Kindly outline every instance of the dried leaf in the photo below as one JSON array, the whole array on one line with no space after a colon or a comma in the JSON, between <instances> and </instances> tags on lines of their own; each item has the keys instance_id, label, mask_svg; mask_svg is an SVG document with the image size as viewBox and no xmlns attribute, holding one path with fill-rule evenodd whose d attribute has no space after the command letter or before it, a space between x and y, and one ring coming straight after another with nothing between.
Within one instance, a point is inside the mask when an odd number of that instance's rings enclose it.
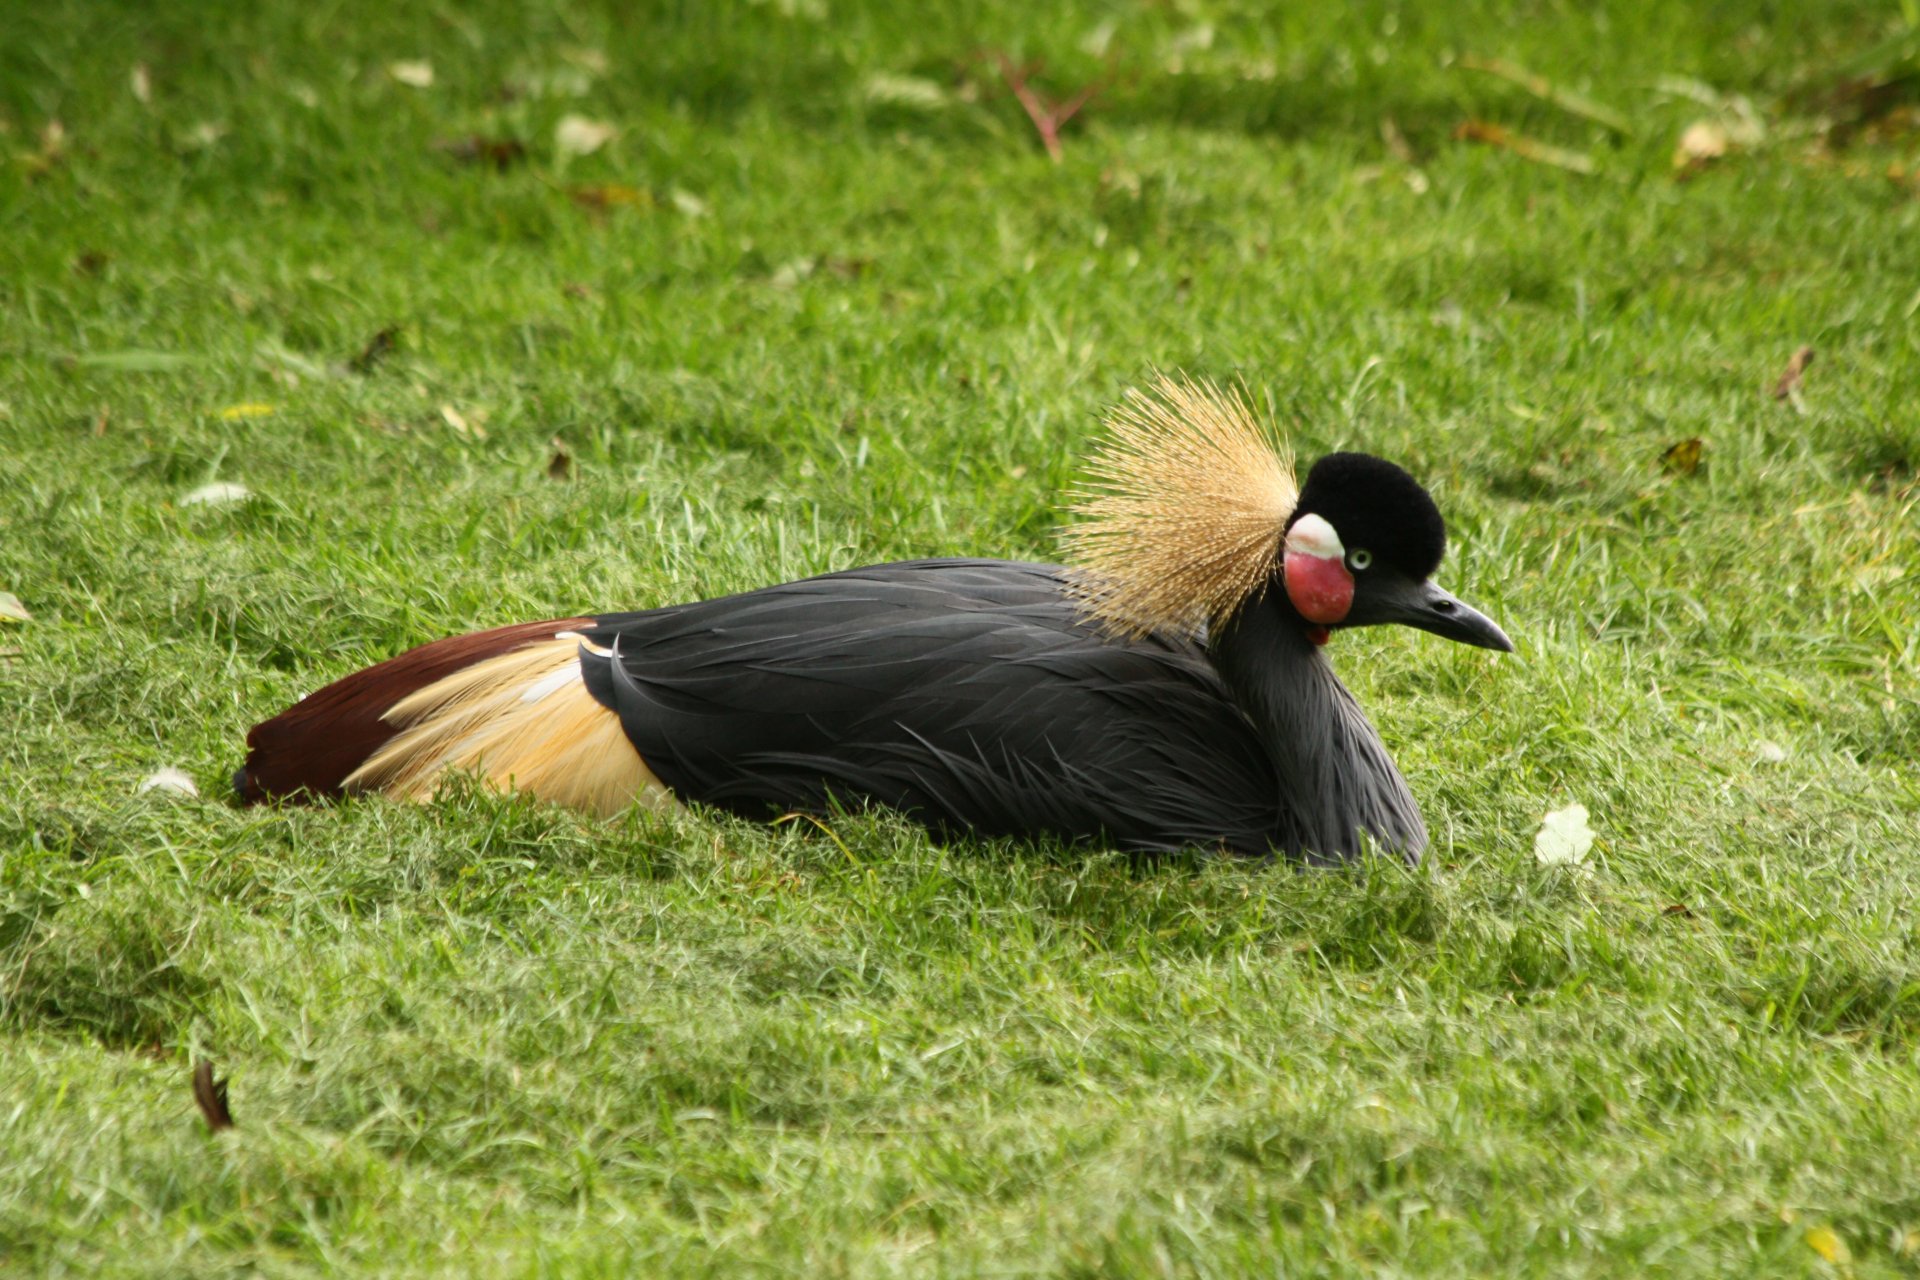
<instances>
[{"instance_id":1,"label":"dried leaf","mask_svg":"<svg viewBox=\"0 0 1920 1280\"><path fill-rule=\"evenodd\" d=\"M209 1129L214 1132L235 1127L228 1100L228 1081L224 1078L215 1080L211 1061L202 1060L195 1066L192 1077L192 1087L195 1100Z\"/></svg>"},{"instance_id":2,"label":"dried leaf","mask_svg":"<svg viewBox=\"0 0 1920 1280\"><path fill-rule=\"evenodd\" d=\"M1696 437L1677 442L1663 452L1661 460L1663 469L1669 474L1691 476L1697 473L1701 465L1704 449L1704 440Z\"/></svg>"},{"instance_id":3,"label":"dried leaf","mask_svg":"<svg viewBox=\"0 0 1920 1280\"><path fill-rule=\"evenodd\" d=\"M549 479L557 481L570 480L574 473L574 460L561 438L556 435L549 441L552 452L546 468L546 474Z\"/></svg>"},{"instance_id":4,"label":"dried leaf","mask_svg":"<svg viewBox=\"0 0 1920 1280\"><path fill-rule=\"evenodd\" d=\"M179 499L179 506L220 506L241 503L251 499L252 493L242 484L231 482L210 482L188 492Z\"/></svg>"},{"instance_id":5,"label":"dried leaf","mask_svg":"<svg viewBox=\"0 0 1920 1280\"><path fill-rule=\"evenodd\" d=\"M864 97L870 102L883 105L905 107L928 111L942 109L949 104L950 96L945 88L936 82L920 77L880 72L869 76L863 87Z\"/></svg>"},{"instance_id":6,"label":"dried leaf","mask_svg":"<svg viewBox=\"0 0 1920 1280\"><path fill-rule=\"evenodd\" d=\"M1830 1226L1809 1227L1802 1236L1806 1245L1827 1262L1837 1265L1845 1265L1851 1261L1850 1251L1844 1240Z\"/></svg>"},{"instance_id":7,"label":"dried leaf","mask_svg":"<svg viewBox=\"0 0 1920 1280\"><path fill-rule=\"evenodd\" d=\"M471 419L449 403L439 406L439 413L444 422L459 435L485 440L487 434L482 424L485 414L475 411Z\"/></svg>"},{"instance_id":8,"label":"dried leaf","mask_svg":"<svg viewBox=\"0 0 1920 1280\"><path fill-rule=\"evenodd\" d=\"M669 199L676 209L685 216L696 219L706 217L709 211L707 204L699 197L683 189L676 188L670 192Z\"/></svg>"},{"instance_id":9,"label":"dried leaf","mask_svg":"<svg viewBox=\"0 0 1920 1280\"><path fill-rule=\"evenodd\" d=\"M1802 345L1792 354L1786 367L1772 389L1772 398L1778 401L1788 400L1797 393L1804 373L1810 365L1815 353L1811 345Z\"/></svg>"},{"instance_id":10,"label":"dried leaf","mask_svg":"<svg viewBox=\"0 0 1920 1280\"><path fill-rule=\"evenodd\" d=\"M1681 174L1689 174L1724 156L1730 148L1731 139L1725 126L1711 119L1692 122L1681 134L1672 157L1672 167Z\"/></svg>"},{"instance_id":11,"label":"dried leaf","mask_svg":"<svg viewBox=\"0 0 1920 1280\"><path fill-rule=\"evenodd\" d=\"M364 375L369 373L395 349L399 330L397 326L389 326L380 330L370 338L359 354L349 361L349 367L352 372Z\"/></svg>"},{"instance_id":12,"label":"dried leaf","mask_svg":"<svg viewBox=\"0 0 1920 1280\"><path fill-rule=\"evenodd\" d=\"M602 184L571 188L568 195L576 204L589 209L603 209L616 207L651 208L654 203L652 195L646 191L621 184Z\"/></svg>"},{"instance_id":13,"label":"dried leaf","mask_svg":"<svg viewBox=\"0 0 1920 1280\"><path fill-rule=\"evenodd\" d=\"M13 593L0 590L0 621L19 622L31 621L33 616Z\"/></svg>"},{"instance_id":14,"label":"dried leaf","mask_svg":"<svg viewBox=\"0 0 1920 1280\"><path fill-rule=\"evenodd\" d=\"M197 362L194 357L162 351L132 349L128 350L83 354L72 357L74 365L123 372L163 372L186 368Z\"/></svg>"},{"instance_id":15,"label":"dried leaf","mask_svg":"<svg viewBox=\"0 0 1920 1280\"><path fill-rule=\"evenodd\" d=\"M1660 912L1663 916L1687 918L1694 918L1694 913L1689 906L1683 903L1674 903L1663 907Z\"/></svg>"},{"instance_id":16,"label":"dried leaf","mask_svg":"<svg viewBox=\"0 0 1920 1280\"><path fill-rule=\"evenodd\" d=\"M237 421L269 416L276 412L276 405L264 402L244 402L225 407L218 412L217 417L223 421Z\"/></svg>"},{"instance_id":17,"label":"dried leaf","mask_svg":"<svg viewBox=\"0 0 1920 1280\"><path fill-rule=\"evenodd\" d=\"M151 102L152 92L151 77L148 67L143 63L136 63L131 69L129 77L129 86L132 94L139 103L145 105Z\"/></svg>"},{"instance_id":18,"label":"dried leaf","mask_svg":"<svg viewBox=\"0 0 1920 1280\"><path fill-rule=\"evenodd\" d=\"M1536 833L1535 846L1536 860L1543 865L1554 866L1583 867L1595 837L1588 823L1589 813L1584 805L1575 803L1544 814L1541 829Z\"/></svg>"},{"instance_id":19,"label":"dried leaf","mask_svg":"<svg viewBox=\"0 0 1920 1280\"><path fill-rule=\"evenodd\" d=\"M1456 127L1452 136L1457 140L1473 141L1507 150L1524 159L1590 176L1598 171L1592 158L1582 153L1554 146L1508 130L1503 126L1488 121L1468 120Z\"/></svg>"},{"instance_id":20,"label":"dried leaf","mask_svg":"<svg viewBox=\"0 0 1920 1280\"><path fill-rule=\"evenodd\" d=\"M1784 763L1788 757L1788 753L1780 744L1767 740L1763 740L1755 745L1755 754L1762 763L1771 764Z\"/></svg>"},{"instance_id":21,"label":"dried leaf","mask_svg":"<svg viewBox=\"0 0 1920 1280\"><path fill-rule=\"evenodd\" d=\"M398 83L412 88L425 90L432 87L435 81L435 75L431 62L424 60L399 60L388 64L386 70L389 77Z\"/></svg>"},{"instance_id":22,"label":"dried leaf","mask_svg":"<svg viewBox=\"0 0 1920 1280\"><path fill-rule=\"evenodd\" d=\"M136 788L136 795L152 792L197 799L199 793L197 787L192 778L180 769L168 766L157 770L141 781Z\"/></svg>"},{"instance_id":23,"label":"dried leaf","mask_svg":"<svg viewBox=\"0 0 1920 1280\"><path fill-rule=\"evenodd\" d=\"M1499 59L1485 59L1472 55L1463 55L1457 60L1460 67L1493 75L1519 86L1534 96L1562 110L1599 124L1612 131L1624 135L1632 134L1631 125L1623 115L1573 90L1555 84L1545 77Z\"/></svg>"},{"instance_id":24,"label":"dried leaf","mask_svg":"<svg viewBox=\"0 0 1920 1280\"><path fill-rule=\"evenodd\" d=\"M555 149L561 156L587 155L597 151L618 135L616 127L605 122L592 120L581 115L569 114L560 120L555 131Z\"/></svg>"},{"instance_id":25,"label":"dried leaf","mask_svg":"<svg viewBox=\"0 0 1920 1280\"><path fill-rule=\"evenodd\" d=\"M75 258L72 266L76 273L87 276L97 276L105 269L112 259L110 254L97 249L82 250Z\"/></svg>"},{"instance_id":26,"label":"dried leaf","mask_svg":"<svg viewBox=\"0 0 1920 1280\"><path fill-rule=\"evenodd\" d=\"M461 162L487 164L500 171L504 171L525 160L527 153L525 145L521 140L511 137L490 137L479 134L471 134L463 137L437 139L433 145L438 150Z\"/></svg>"}]
</instances>

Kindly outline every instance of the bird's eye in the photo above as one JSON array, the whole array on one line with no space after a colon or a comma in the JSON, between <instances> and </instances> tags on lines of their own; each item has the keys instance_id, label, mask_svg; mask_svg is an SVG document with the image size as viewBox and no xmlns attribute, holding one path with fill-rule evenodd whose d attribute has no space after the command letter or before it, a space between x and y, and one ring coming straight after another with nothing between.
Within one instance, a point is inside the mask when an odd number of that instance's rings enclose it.
<instances>
[{"instance_id":1,"label":"bird's eye","mask_svg":"<svg viewBox=\"0 0 1920 1280\"><path fill-rule=\"evenodd\" d=\"M1348 562L1351 568L1356 571L1363 571L1369 568L1372 562L1372 556L1369 550L1363 549L1356 549L1349 553Z\"/></svg>"}]
</instances>

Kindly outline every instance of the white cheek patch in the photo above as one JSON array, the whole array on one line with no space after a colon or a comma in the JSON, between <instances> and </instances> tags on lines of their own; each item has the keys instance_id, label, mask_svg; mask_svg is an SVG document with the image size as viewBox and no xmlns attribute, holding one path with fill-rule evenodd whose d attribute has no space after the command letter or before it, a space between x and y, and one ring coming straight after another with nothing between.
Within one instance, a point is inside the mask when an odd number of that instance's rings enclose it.
<instances>
[{"instance_id":1,"label":"white cheek patch","mask_svg":"<svg viewBox=\"0 0 1920 1280\"><path fill-rule=\"evenodd\" d=\"M1342 559L1345 553L1340 538L1330 523L1316 514L1308 514L1297 520L1287 534L1285 550L1287 554L1302 554L1324 559Z\"/></svg>"}]
</instances>

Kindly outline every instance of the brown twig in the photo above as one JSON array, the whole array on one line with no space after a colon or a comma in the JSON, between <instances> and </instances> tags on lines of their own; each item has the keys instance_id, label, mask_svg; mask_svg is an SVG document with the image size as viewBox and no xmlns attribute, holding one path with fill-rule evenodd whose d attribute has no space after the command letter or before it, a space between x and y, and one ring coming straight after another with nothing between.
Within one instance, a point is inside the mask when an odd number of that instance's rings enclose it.
<instances>
[{"instance_id":1,"label":"brown twig","mask_svg":"<svg viewBox=\"0 0 1920 1280\"><path fill-rule=\"evenodd\" d=\"M1104 89L1105 81L1095 81L1082 86L1067 100L1050 102L1032 87L1029 78L1043 68L1041 63L1017 65L1003 52L995 51L994 55L1003 78L1031 120L1050 158L1057 164L1063 160L1060 131L1091 99Z\"/></svg>"}]
</instances>

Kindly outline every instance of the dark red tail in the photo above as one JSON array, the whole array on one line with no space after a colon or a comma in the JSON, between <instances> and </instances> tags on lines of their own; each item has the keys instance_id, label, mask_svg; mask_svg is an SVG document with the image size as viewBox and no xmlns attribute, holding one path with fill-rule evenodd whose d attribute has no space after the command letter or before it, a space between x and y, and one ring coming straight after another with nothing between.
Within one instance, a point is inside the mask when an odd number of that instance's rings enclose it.
<instances>
[{"instance_id":1,"label":"dark red tail","mask_svg":"<svg viewBox=\"0 0 1920 1280\"><path fill-rule=\"evenodd\" d=\"M242 802L254 803L273 797L311 799L340 795L343 781L398 731L381 716L410 694L472 664L510 651L528 642L552 638L558 631L591 628L594 618L581 618L520 624L435 641L345 677L302 699L275 717L253 727L248 736L249 755L232 780Z\"/></svg>"}]
</instances>

